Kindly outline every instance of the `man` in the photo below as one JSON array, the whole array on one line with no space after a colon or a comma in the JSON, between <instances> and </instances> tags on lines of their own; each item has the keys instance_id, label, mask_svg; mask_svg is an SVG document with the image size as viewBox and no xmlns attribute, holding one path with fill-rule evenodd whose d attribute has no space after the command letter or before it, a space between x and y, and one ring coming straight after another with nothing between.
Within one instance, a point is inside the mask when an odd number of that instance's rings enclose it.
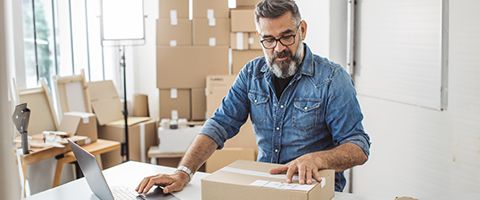
<instances>
[{"instance_id":1,"label":"man","mask_svg":"<svg viewBox=\"0 0 480 200\"><path fill-rule=\"evenodd\" d=\"M258 161L285 164L284 166L271 170L271 174L287 173L287 182L292 182L293 175L298 174L300 184L310 184L315 180L319 180L318 170L327 169L336 169L335 190L342 191L346 182L343 174L344 170L367 162L370 144L368 135L364 131L361 123L363 119L351 78L342 67L325 59L313 54L303 41L306 36L307 24L302 20L297 6L293 0L263 0L256 5L255 16L257 28L265 56L251 61L241 70L234 84L211 119L206 122L202 131L195 139L182 160L176 173L169 175L162 174L146 177L137 188L138 193L146 192L154 185L165 185L164 193L180 191L189 181L194 172L199 168L216 149L221 149L225 141L235 136L250 114L255 131L259 148Z\"/></svg>"}]
</instances>

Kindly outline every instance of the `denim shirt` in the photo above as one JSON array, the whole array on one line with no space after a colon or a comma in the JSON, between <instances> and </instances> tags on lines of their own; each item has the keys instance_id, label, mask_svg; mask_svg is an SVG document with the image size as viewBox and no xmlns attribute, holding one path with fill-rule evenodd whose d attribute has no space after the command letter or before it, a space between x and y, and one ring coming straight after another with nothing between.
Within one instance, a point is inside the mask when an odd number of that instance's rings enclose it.
<instances>
[{"instance_id":1,"label":"denim shirt","mask_svg":"<svg viewBox=\"0 0 480 200\"><path fill-rule=\"evenodd\" d=\"M233 85L212 117L206 121L201 134L208 136L215 141L219 149L223 148L224 142L235 136L250 114L256 136L256 141L258 145L258 161L283 164L287 163L303 155L313 152L331 149L341 144L350 143L358 145L368 157L370 144L369 137L365 132L362 125L363 116L361 112L352 80L350 76L341 66L326 59L313 54L306 44L304 59L297 72L278 99L275 92L272 76L264 57L257 58L246 64L237 77ZM343 172L336 172L335 177L335 191L342 191L346 182Z\"/></svg>"}]
</instances>

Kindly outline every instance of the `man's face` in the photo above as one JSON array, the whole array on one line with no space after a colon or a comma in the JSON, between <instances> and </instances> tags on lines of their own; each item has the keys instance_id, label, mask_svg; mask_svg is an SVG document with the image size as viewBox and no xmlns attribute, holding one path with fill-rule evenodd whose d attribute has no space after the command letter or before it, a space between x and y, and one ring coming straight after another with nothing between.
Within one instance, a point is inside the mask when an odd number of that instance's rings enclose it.
<instances>
[{"instance_id":1,"label":"man's face","mask_svg":"<svg viewBox=\"0 0 480 200\"><path fill-rule=\"evenodd\" d=\"M263 45L263 51L270 69L278 78L286 78L294 75L298 68L298 66L301 62L303 58L303 53L304 47L302 42L305 37L306 28L306 24L303 20L299 25L294 22L291 12L288 12L283 15L275 19L263 18L259 19L258 27L260 39L264 44L273 44L272 48L267 48ZM282 41L278 41L279 38Z\"/></svg>"}]
</instances>

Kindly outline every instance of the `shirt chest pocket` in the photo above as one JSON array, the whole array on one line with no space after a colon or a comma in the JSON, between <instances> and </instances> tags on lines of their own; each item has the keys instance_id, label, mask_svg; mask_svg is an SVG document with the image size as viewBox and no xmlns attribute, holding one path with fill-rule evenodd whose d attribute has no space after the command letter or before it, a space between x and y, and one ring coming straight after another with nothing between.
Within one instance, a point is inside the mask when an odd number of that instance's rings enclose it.
<instances>
[{"instance_id":1,"label":"shirt chest pocket","mask_svg":"<svg viewBox=\"0 0 480 200\"><path fill-rule=\"evenodd\" d=\"M251 103L251 118L253 123L261 126L265 125L267 119L269 114L268 101L269 103L269 96L262 94L258 92L251 91L248 93L248 97Z\"/></svg>"},{"instance_id":2,"label":"shirt chest pocket","mask_svg":"<svg viewBox=\"0 0 480 200\"><path fill-rule=\"evenodd\" d=\"M295 101L294 99L293 120L293 126L298 129L304 131L308 131L315 127L319 122L319 117L321 114L320 110L321 106L321 100L319 99L296 99Z\"/></svg>"}]
</instances>

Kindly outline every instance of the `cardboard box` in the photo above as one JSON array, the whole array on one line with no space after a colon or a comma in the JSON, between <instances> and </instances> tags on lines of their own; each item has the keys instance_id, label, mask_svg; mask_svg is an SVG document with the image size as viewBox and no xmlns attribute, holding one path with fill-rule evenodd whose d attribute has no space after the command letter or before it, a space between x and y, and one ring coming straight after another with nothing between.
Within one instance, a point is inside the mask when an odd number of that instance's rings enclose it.
<instances>
[{"instance_id":1,"label":"cardboard box","mask_svg":"<svg viewBox=\"0 0 480 200\"><path fill-rule=\"evenodd\" d=\"M217 76L207 76L207 87L206 91L207 97L207 117L211 117L220 105L223 99L227 94L235 80L236 76L232 75L222 76L215 75ZM256 137L254 131L251 120L247 119L245 123L240 129L238 134L234 137L226 141L224 145L225 148L247 148L257 150L258 148L256 141Z\"/></svg>"},{"instance_id":2,"label":"cardboard box","mask_svg":"<svg viewBox=\"0 0 480 200\"><path fill-rule=\"evenodd\" d=\"M228 0L193 0L193 18L229 18L229 15Z\"/></svg>"},{"instance_id":3,"label":"cardboard box","mask_svg":"<svg viewBox=\"0 0 480 200\"><path fill-rule=\"evenodd\" d=\"M231 32L256 32L255 20L254 13L254 9L252 8L238 8L234 9L231 9Z\"/></svg>"},{"instance_id":4,"label":"cardboard box","mask_svg":"<svg viewBox=\"0 0 480 200\"><path fill-rule=\"evenodd\" d=\"M218 46L214 47L202 46L197 46L195 47L157 47L157 88L163 89L174 88L205 88L205 79L208 74L228 74L228 46Z\"/></svg>"},{"instance_id":5,"label":"cardboard box","mask_svg":"<svg viewBox=\"0 0 480 200\"><path fill-rule=\"evenodd\" d=\"M156 29L157 41L157 45L166 46L192 46L192 22L187 19L177 19L176 24L172 24L171 19L161 18L156 21L157 28Z\"/></svg>"},{"instance_id":6,"label":"cardboard box","mask_svg":"<svg viewBox=\"0 0 480 200\"><path fill-rule=\"evenodd\" d=\"M175 129L170 129L158 128L159 146L157 151L154 151L158 154L172 154L185 153L190 145L196 137L201 131L202 127L200 126L194 126L196 127L191 127Z\"/></svg>"},{"instance_id":7,"label":"cardboard box","mask_svg":"<svg viewBox=\"0 0 480 200\"><path fill-rule=\"evenodd\" d=\"M59 131L63 131L68 133L71 135L84 136L88 137L86 144L92 143L96 141L98 137L96 116L92 113L70 112L68 112L63 115L59 128Z\"/></svg>"},{"instance_id":8,"label":"cardboard box","mask_svg":"<svg viewBox=\"0 0 480 200\"><path fill-rule=\"evenodd\" d=\"M216 150L208 159L206 162L206 172L208 173L212 173L238 160L242 160L255 161L256 159L255 150L253 149L237 148L225 148L221 150Z\"/></svg>"},{"instance_id":9,"label":"cardboard box","mask_svg":"<svg viewBox=\"0 0 480 200\"><path fill-rule=\"evenodd\" d=\"M249 33L248 43L249 45L249 49L254 50L262 50L262 46L260 42L260 38L256 32L254 33Z\"/></svg>"},{"instance_id":10,"label":"cardboard box","mask_svg":"<svg viewBox=\"0 0 480 200\"><path fill-rule=\"evenodd\" d=\"M170 19L171 17L179 19L180 18L188 19L189 17L189 0L159 0L159 18L166 18Z\"/></svg>"},{"instance_id":11,"label":"cardboard box","mask_svg":"<svg viewBox=\"0 0 480 200\"><path fill-rule=\"evenodd\" d=\"M91 100L91 104L95 113L97 117L98 123L100 125L105 125L111 122L123 119L122 108L122 104L119 96L111 79L106 81L102 81L90 82L88 88L89 86L89 93Z\"/></svg>"},{"instance_id":12,"label":"cardboard box","mask_svg":"<svg viewBox=\"0 0 480 200\"><path fill-rule=\"evenodd\" d=\"M129 141L129 156L130 160L134 161L147 162L147 153L149 148L158 144L158 138L156 132L157 129L155 120L142 121L142 118L135 118L133 117L128 119L128 129L129 133L128 137ZM104 126L100 126L98 134L99 138L116 141L123 143L125 142L124 124L124 120L118 120L110 123ZM102 155L102 162L104 167L107 168L121 163L122 159L120 152L113 152L113 153Z\"/></svg>"},{"instance_id":13,"label":"cardboard box","mask_svg":"<svg viewBox=\"0 0 480 200\"><path fill-rule=\"evenodd\" d=\"M236 50L245 50L249 48L249 37L248 39L249 34L244 32L238 32L234 33L231 33L230 38L230 45L231 49Z\"/></svg>"},{"instance_id":14,"label":"cardboard box","mask_svg":"<svg viewBox=\"0 0 480 200\"><path fill-rule=\"evenodd\" d=\"M136 117L150 117L149 112L148 95L142 94L136 94L134 95L133 106L133 111L132 115Z\"/></svg>"},{"instance_id":15,"label":"cardboard box","mask_svg":"<svg viewBox=\"0 0 480 200\"><path fill-rule=\"evenodd\" d=\"M192 88L191 91L191 120L196 121L202 121L206 119L206 97L205 88Z\"/></svg>"},{"instance_id":16,"label":"cardboard box","mask_svg":"<svg viewBox=\"0 0 480 200\"><path fill-rule=\"evenodd\" d=\"M160 109L160 118L165 118L172 119L172 111L177 111L177 117L180 118L191 119L191 99L190 101L191 96L190 89L181 89L174 88L170 89L160 89L160 101L159 105Z\"/></svg>"},{"instance_id":17,"label":"cardboard box","mask_svg":"<svg viewBox=\"0 0 480 200\"><path fill-rule=\"evenodd\" d=\"M260 3L260 0L236 0L236 6L239 7L243 7L247 6L252 7L256 6L259 1Z\"/></svg>"},{"instance_id":18,"label":"cardboard box","mask_svg":"<svg viewBox=\"0 0 480 200\"><path fill-rule=\"evenodd\" d=\"M250 61L258 57L260 57L264 56L263 51L261 50L233 50L232 53L232 73L234 74L238 74L245 65Z\"/></svg>"},{"instance_id":19,"label":"cardboard box","mask_svg":"<svg viewBox=\"0 0 480 200\"><path fill-rule=\"evenodd\" d=\"M270 175L269 171L274 168L281 166L277 164L264 163L248 161L237 161L225 167L202 179L201 188L202 186L202 199L217 200L229 199L230 200L244 200L242 199L257 200L271 199L280 200L331 200L334 196L334 170L323 170L319 172L323 180L319 183L317 182L311 185L287 184L284 175Z\"/></svg>"},{"instance_id":20,"label":"cardboard box","mask_svg":"<svg viewBox=\"0 0 480 200\"><path fill-rule=\"evenodd\" d=\"M203 18L197 18L193 20L193 45L198 45L215 46L220 45L222 46L229 45L230 39L230 19L226 18L216 18L212 23L209 19Z\"/></svg>"}]
</instances>

